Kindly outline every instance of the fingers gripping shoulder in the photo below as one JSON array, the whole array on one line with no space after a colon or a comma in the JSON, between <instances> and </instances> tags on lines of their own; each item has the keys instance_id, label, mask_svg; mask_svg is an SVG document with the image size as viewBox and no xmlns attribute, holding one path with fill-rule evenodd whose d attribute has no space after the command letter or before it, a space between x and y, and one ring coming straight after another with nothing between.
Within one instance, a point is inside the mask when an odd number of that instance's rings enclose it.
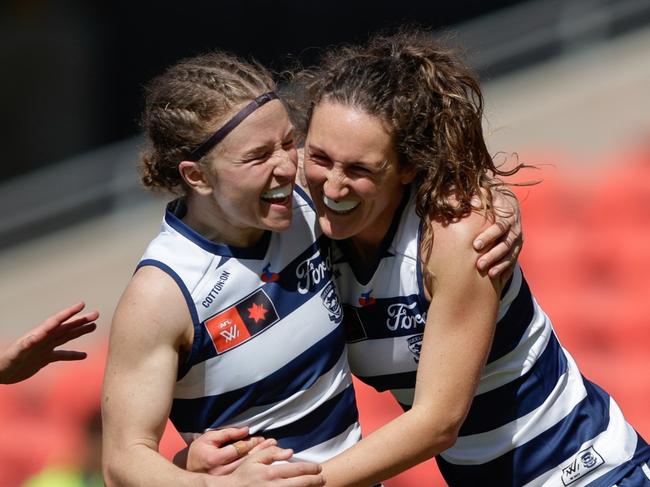
<instances>
[{"instance_id":1,"label":"fingers gripping shoulder","mask_svg":"<svg viewBox=\"0 0 650 487\"><path fill-rule=\"evenodd\" d=\"M429 270L437 274L443 269L452 267L473 269L479 253L474 249L473 243L476 236L491 225L494 220L489 212L475 210L465 217L450 223L444 223L436 221L431 222L428 231L432 234L431 251L425 264Z\"/></svg>"}]
</instances>

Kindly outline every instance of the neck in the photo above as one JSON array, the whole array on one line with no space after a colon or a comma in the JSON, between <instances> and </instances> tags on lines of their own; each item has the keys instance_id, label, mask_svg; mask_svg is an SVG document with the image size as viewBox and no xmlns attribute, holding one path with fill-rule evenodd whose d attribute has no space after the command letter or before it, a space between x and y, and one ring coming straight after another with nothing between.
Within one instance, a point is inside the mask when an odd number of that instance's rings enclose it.
<instances>
[{"instance_id":1,"label":"neck","mask_svg":"<svg viewBox=\"0 0 650 487\"><path fill-rule=\"evenodd\" d=\"M362 231L349 239L350 246L355 254L355 258L365 267L371 267L375 265L382 250L382 244L386 238L401 203L404 193L403 187L400 197L395 199L377 219L370 225Z\"/></svg>"},{"instance_id":2,"label":"neck","mask_svg":"<svg viewBox=\"0 0 650 487\"><path fill-rule=\"evenodd\" d=\"M241 248L251 247L257 243L264 234L264 230L250 227L244 228L233 225L221 213L220 209L210 199L201 197L191 193L186 196L187 213L182 219L184 223L207 239L213 242Z\"/></svg>"},{"instance_id":3,"label":"neck","mask_svg":"<svg viewBox=\"0 0 650 487\"><path fill-rule=\"evenodd\" d=\"M399 198L394 199L371 225L367 225L362 231L350 238L354 245L358 247L372 248L373 246L379 248L386 237L391 227L393 221L404 197L404 189L402 186Z\"/></svg>"}]
</instances>

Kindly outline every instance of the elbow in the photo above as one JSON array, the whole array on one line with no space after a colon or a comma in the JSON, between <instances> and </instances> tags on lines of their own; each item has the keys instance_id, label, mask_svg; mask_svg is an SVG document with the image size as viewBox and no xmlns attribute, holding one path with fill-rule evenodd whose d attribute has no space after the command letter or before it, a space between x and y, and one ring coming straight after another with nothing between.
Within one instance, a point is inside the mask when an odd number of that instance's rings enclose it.
<instances>
[{"instance_id":1,"label":"elbow","mask_svg":"<svg viewBox=\"0 0 650 487\"><path fill-rule=\"evenodd\" d=\"M122 463L120 460L119 455L109 454L105 447L102 457L102 472L104 483L106 487L121 487L127 484L123 480L123 476L119 468Z\"/></svg>"},{"instance_id":2,"label":"elbow","mask_svg":"<svg viewBox=\"0 0 650 487\"><path fill-rule=\"evenodd\" d=\"M466 414L449 414L442 417L440 423L440 430L439 434L440 440L440 452L444 451L454 446L458 438L460 430L466 416Z\"/></svg>"},{"instance_id":3,"label":"elbow","mask_svg":"<svg viewBox=\"0 0 650 487\"><path fill-rule=\"evenodd\" d=\"M434 414L430 411L426 411L427 421L422 423L428 432L427 436L428 440L426 447L426 453L428 459L452 447L457 441L460 429L464 420L464 416L451 415L447 414Z\"/></svg>"},{"instance_id":4,"label":"elbow","mask_svg":"<svg viewBox=\"0 0 650 487\"><path fill-rule=\"evenodd\" d=\"M455 444L458 438L458 434L459 428L450 428L442 431L439 436L440 439L436 454L437 454L450 448Z\"/></svg>"},{"instance_id":5,"label":"elbow","mask_svg":"<svg viewBox=\"0 0 650 487\"><path fill-rule=\"evenodd\" d=\"M456 443L458 436L458 429L451 425L444 425L440 424L435 428L435 432L432 436L432 440L427 452L428 459L429 458L433 457L450 448Z\"/></svg>"},{"instance_id":6,"label":"elbow","mask_svg":"<svg viewBox=\"0 0 650 487\"><path fill-rule=\"evenodd\" d=\"M102 463L102 473L104 482L106 487L119 487L119 482L117 481L117 477L116 473L112 467L108 462L104 461Z\"/></svg>"}]
</instances>

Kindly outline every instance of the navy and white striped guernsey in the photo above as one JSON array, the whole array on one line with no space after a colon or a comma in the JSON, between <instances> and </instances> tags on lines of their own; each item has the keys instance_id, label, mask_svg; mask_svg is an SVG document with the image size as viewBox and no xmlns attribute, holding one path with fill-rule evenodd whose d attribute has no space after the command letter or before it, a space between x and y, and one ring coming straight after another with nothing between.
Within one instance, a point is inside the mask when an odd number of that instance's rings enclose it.
<instances>
[{"instance_id":1,"label":"navy and white striped guernsey","mask_svg":"<svg viewBox=\"0 0 650 487\"><path fill-rule=\"evenodd\" d=\"M194 339L190 356L180 366L174 392L170 418L177 429L189 444L195 434L209 429L249 425L251 433L276 438L281 447L295 449L293 460L321 462L347 449L360 439L358 416L347 358L341 308L333 282L329 258L329 240L316 233L316 215L307 196L297 190L294 195L292 228L282 233L267 232L257 245L249 248L234 248L209 241L185 225L181 219L185 210L181 199L169 204L159 235L149 245L138 266L156 266L172 277L181 289L193 319Z\"/></svg>"},{"instance_id":2,"label":"navy and white striped guernsey","mask_svg":"<svg viewBox=\"0 0 650 487\"><path fill-rule=\"evenodd\" d=\"M450 486L611 486L636 468L641 468L650 457L649 446L624 419L618 406L606 392L582 377L572 357L561 347L548 318L532 296L521 270L519 265L502 295L494 341L471 407L455 445L437 457L437 461L443 476ZM414 210L414 196L406 194L386 239L378 266L372 275L357 276L341 251L337 251L334 263L347 326L350 367L356 376L379 391L390 390L405 409L412 404L421 344L429 304L424 296L418 250L421 222Z\"/></svg>"}]
</instances>

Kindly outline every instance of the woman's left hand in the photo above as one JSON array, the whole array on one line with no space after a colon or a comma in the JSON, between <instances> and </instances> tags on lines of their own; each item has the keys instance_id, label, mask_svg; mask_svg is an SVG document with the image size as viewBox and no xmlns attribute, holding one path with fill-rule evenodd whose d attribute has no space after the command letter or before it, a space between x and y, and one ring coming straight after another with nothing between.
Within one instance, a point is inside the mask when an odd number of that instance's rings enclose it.
<instances>
[{"instance_id":1,"label":"woman's left hand","mask_svg":"<svg viewBox=\"0 0 650 487\"><path fill-rule=\"evenodd\" d=\"M277 444L276 440L257 437L248 437L248 428L227 428L219 430L210 430L197 437L191 444L187 453L186 467L188 471L207 473L215 475L226 475L231 473L241 464L248 454Z\"/></svg>"},{"instance_id":2,"label":"woman's left hand","mask_svg":"<svg viewBox=\"0 0 650 487\"><path fill-rule=\"evenodd\" d=\"M487 271L488 275L493 278L498 276L511 269L516 262L523 246L523 237L519 204L515 196L510 193L502 191L497 188L492 188L492 197L495 222L489 227L477 236L473 243L474 249L481 253L477 261L477 268L483 272Z\"/></svg>"}]
</instances>

